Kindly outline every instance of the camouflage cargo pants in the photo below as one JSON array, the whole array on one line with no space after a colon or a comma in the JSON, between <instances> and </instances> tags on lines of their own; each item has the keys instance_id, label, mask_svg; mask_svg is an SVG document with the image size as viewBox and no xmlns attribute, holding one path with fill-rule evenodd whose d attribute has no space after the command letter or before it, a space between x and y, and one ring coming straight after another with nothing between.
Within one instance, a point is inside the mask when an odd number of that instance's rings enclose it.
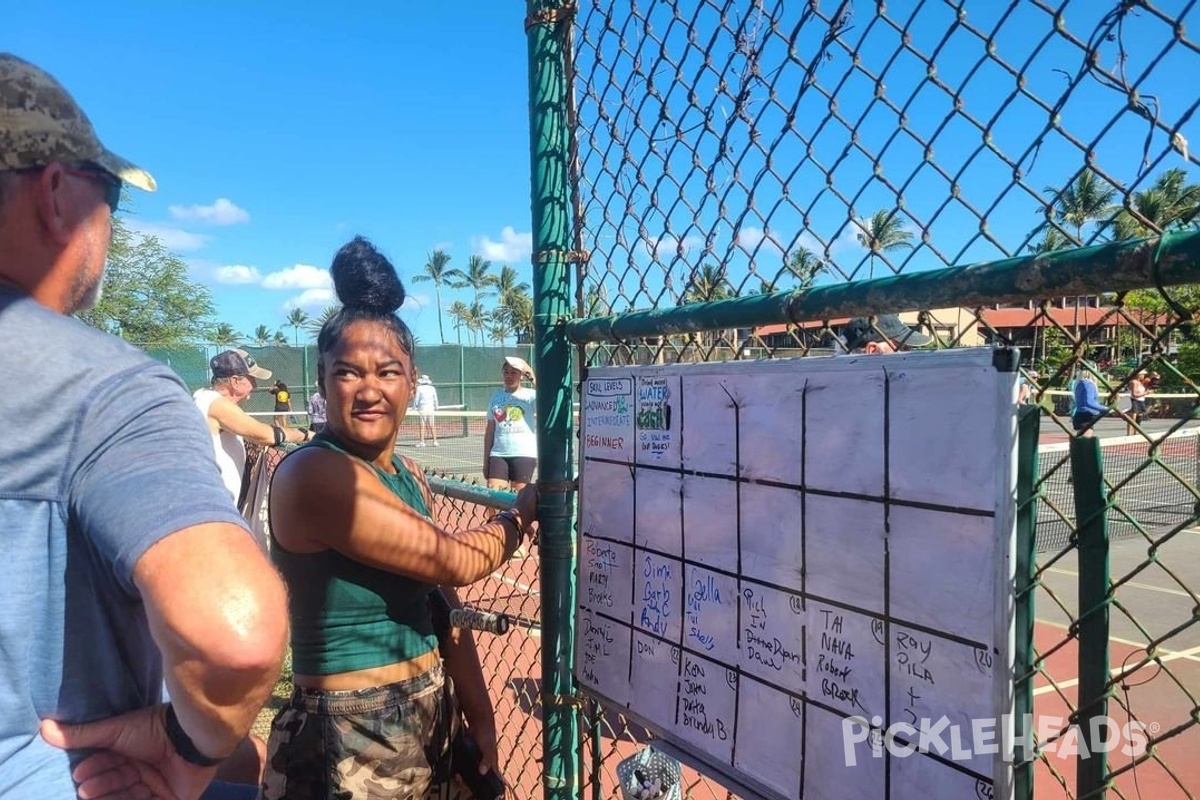
<instances>
[{"instance_id":1,"label":"camouflage cargo pants","mask_svg":"<svg viewBox=\"0 0 1200 800\"><path fill-rule=\"evenodd\" d=\"M267 763L262 796L263 800L421 800L459 796L449 778L449 744L458 727L458 713L450 681L440 665L418 677L391 685L356 691L327 692L296 687L291 702L275 716L269 738Z\"/></svg>"}]
</instances>

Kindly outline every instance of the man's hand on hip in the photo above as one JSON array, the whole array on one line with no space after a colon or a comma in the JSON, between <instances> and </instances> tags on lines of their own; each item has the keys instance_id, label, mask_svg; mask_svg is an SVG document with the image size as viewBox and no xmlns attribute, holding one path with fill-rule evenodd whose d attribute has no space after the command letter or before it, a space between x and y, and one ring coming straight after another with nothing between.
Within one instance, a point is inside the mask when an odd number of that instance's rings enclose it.
<instances>
[{"instance_id":1,"label":"man's hand on hip","mask_svg":"<svg viewBox=\"0 0 1200 800\"><path fill-rule=\"evenodd\" d=\"M70 750L96 750L75 767L72 776L78 785L78 796L83 800L134 798L141 800L194 800L200 796L217 771L215 767L197 767L179 756L166 734L164 704L88 723L67 724L45 719L41 724L41 735L52 746Z\"/></svg>"}]
</instances>

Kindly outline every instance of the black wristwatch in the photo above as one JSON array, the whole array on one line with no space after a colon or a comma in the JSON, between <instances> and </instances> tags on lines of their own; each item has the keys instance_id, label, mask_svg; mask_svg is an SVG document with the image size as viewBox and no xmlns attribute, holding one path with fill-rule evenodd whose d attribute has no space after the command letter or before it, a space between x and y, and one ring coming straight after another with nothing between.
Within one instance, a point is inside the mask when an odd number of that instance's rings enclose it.
<instances>
[{"instance_id":1,"label":"black wristwatch","mask_svg":"<svg viewBox=\"0 0 1200 800\"><path fill-rule=\"evenodd\" d=\"M526 529L518 513L512 509L508 509L499 512L492 517L492 521L501 520L507 520L512 522L518 533L519 538L523 540L526 536Z\"/></svg>"},{"instance_id":2,"label":"black wristwatch","mask_svg":"<svg viewBox=\"0 0 1200 800\"><path fill-rule=\"evenodd\" d=\"M211 767L216 766L223 762L225 758L213 758L202 754L180 724L172 704L167 702L165 724L167 737L171 744L179 755L186 761L194 765L204 767Z\"/></svg>"}]
</instances>

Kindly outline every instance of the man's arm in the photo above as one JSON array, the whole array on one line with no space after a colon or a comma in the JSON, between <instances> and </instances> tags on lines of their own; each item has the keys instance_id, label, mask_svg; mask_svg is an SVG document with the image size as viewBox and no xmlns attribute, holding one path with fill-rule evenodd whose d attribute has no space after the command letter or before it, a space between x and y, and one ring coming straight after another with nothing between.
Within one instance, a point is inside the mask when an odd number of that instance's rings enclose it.
<instances>
[{"instance_id":1,"label":"man's arm","mask_svg":"<svg viewBox=\"0 0 1200 800\"><path fill-rule=\"evenodd\" d=\"M251 745L246 736L279 675L287 637L286 602L282 581L244 530L234 525L218 523L195 526L171 535L150 548L137 563L133 577L144 598L152 633L162 653L171 709L193 752L215 760L239 754ZM217 767L200 765L186 758L168 732L166 707L155 706L84 724L42 723L42 735L50 744L72 750L97 750L73 769L81 797L177 797L185 800L196 799L217 773Z\"/></svg>"},{"instance_id":2,"label":"man's arm","mask_svg":"<svg viewBox=\"0 0 1200 800\"><path fill-rule=\"evenodd\" d=\"M214 400L209 409L209 416L215 420L223 430L229 431L259 445L269 446L276 444L274 427L253 418L232 401L223 396ZM279 426L284 432L284 442L298 443L306 441L310 437L304 430Z\"/></svg>"},{"instance_id":3,"label":"man's arm","mask_svg":"<svg viewBox=\"0 0 1200 800\"><path fill-rule=\"evenodd\" d=\"M134 579L144 599L152 633L163 656L166 685L181 725L202 753L214 757L228 756L246 735L278 678L287 639L286 598L283 583L252 538L238 526L218 523L195 526L169 536L147 550L135 568Z\"/></svg>"},{"instance_id":4,"label":"man's arm","mask_svg":"<svg viewBox=\"0 0 1200 800\"><path fill-rule=\"evenodd\" d=\"M181 726L201 754L215 759L230 755L243 740L278 679L287 642L286 596L282 580L245 529L224 522L193 526L170 535L151 546L137 562L133 578L144 602L151 633L162 654L166 686Z\"/></svg>"}]
</instances>

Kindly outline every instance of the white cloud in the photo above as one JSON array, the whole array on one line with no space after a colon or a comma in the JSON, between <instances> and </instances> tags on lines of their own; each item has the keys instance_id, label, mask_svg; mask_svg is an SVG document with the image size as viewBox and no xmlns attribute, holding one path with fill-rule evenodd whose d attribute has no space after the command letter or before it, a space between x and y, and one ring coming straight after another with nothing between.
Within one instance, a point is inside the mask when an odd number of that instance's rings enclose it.
<instances>
[{"instance_id":1,"label":"white cloud","mask_svg":"<svg viewBox=\"0 0 1200 800\"><path fill-rule=\"evenodd\" d=\"M770 230L753 226L743 226L736 235L736 243L748 252L762 254L766 251L772 250L783 253L783 247Z\"/></svg>"},{"instance_id":2,"label":"white cloud","mask_svg":"<svg viewBox=\"0 0 1200 800\"><path fill-rule=\"evenodd\" d=\"M331 298L332 279L327 270L305 264L296 264L289 268L267 274L262 280L262 286L267 289L297 289L308 290L319 289L326 290Z\"/></svg>"},{"instance_id":3,"label":"white cloud","mask_svg":"<svg viewBox=\"0 0 1200 800\"><path fill-rule=\"evenodd\" d=\"M134 219L127 219L124 223L127 229L143 237L155 237L168 249L176 251L189 251L202 249L207 243L210 237L205 235L192 233L173 226L157 223Z\"/></svg>"},{"instance_id":4,"label":"white cloud","mask_svg":"<svg viewBox=\"0 0 1200 800\"><path fill-rule=\"evenodd\" d=\"M406 310L415 311L419 311L425 307L429 307L433 305L433 301L432 297L426 294L407 294L402 308Z\"/></svg>"},{"instance_id":5,"label":"white cloud","mask_svg":"<svg viewBox=\"0 0 1200 800\"><path fill-rule=\"evenodd\" d=\"M327 306L334 304L334 291L329 288L311 288L304 291L299 295L290 299L284 303L284 308L289 310L299 308L315 309L320 310Z\"/></svg>"},{"instance_id":6,"label":"white cloud","mask_svg":"<svg viewBox=\"0 0 1200 800\"><path fill-rule=\"evenodd\" d=\"M225 265L217 268L214 274L215 280L220 283L237 285L256 284L262 282L262 277L256 267L241 265Z\"/></svg>"},{"instance_id":7,"label":"white cloud","mask_svg":"<svg viewBox=\"0 0 1200 800\"><path fill-rule=\"evenodd\" d=\"M498 243L486 236L473 240L473 246L477 253L486 259L497 262L516 262L528 259L532 251L532 233L517 233L512 226L505 226L500 233L501 239Z\"/></svg>"},{"instance_id":8,"label":"white cloud","mask_svg":"<svg viewBox=\"0 0 1200 800\"><path fill-rule=\"evenodd\" d=\"M648 255L661 261L668 261L678 256L685 256L694 248L703 246L705 240L698 236L690 235L680 239L672 234L665 234L658 237L651 237L643 241L643 246Z\"/></svg>"},{"instance_id":9,"label":"white cloud","mask_svg":"<svg viewBox=\"0 0 1200 800\"><path fill-rule=\"evenodd\" d=\"M202 222L214 225L231 225L249 222L250 217L249 213L226 198L219 198L209 205L192 205L188 206L170 205L169 211L173 218L180 220Z\"/></svg>"}]
</instances>

